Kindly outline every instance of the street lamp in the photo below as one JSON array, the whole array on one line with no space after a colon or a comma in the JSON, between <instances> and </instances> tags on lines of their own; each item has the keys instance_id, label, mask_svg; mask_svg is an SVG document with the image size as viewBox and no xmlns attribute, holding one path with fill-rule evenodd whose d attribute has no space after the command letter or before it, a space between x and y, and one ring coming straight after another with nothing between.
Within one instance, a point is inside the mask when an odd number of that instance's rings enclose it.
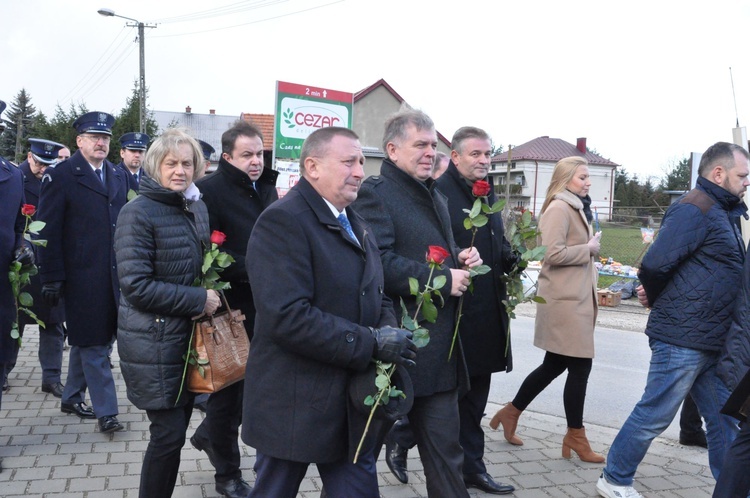
<instances>
[{"instance_id":1,"label":"street lamp","mask_svg":"<svg viewBox=\"0 0 750 498\"><path fill-rule=\"evenodd\" d=\"M134 22L126 24L129 26L138 27L139 53L140 76L139 95L139 130L142 134L146 132L146 101L145 78L145 58L144 35L144 27L152 28L156 25L147 25L135 19L116 14L112 9L104 8L98 9L99 14L106 17L118 17Z\"/></svg>"}]
</instances>

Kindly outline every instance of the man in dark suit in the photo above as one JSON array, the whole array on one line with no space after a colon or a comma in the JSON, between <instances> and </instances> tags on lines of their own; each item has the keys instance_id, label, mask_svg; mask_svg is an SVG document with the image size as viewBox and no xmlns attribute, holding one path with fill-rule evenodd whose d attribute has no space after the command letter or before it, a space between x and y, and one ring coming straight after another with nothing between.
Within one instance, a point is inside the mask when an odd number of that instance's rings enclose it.
<instances>
[{"instance_id":1,"label":"man in dark suit","mask_svg":"<svg viewBox=\"0 0 750 498\"><path fill-rule=\"evenodd\" d=\"M42 184L38 217L47 223L40 236L48 241L47 246L39 248L42 296L49 305L56 305L64 295L70 349L68 373L61 403L61 412L77 415L82 418L98 418L99 431L107 433L124 429L117 419L118 409L117 396L107 354L116 332L119 289L113 243L116 220L132 185L127 174L106 160L114 117L104 112L91 112L81 116L73 123L78 133L76 140L78 150L70 159L60 163L45 173ZM83 399L88 388L93 406L88 408Z\"/></svg>"},{"instance_id":2,"label":"man in dark suit","mask_svg":"<svg viewBox=\"0 0 750 498\"><path fill-rule=\"evenodd\" d=\"M484 449L484 434L481 423L489 393L492 372L512 371L512 359L508 331L509 319L502 301L507 298L506 287L501 277L511 271L517 259L504 235L504 229L501 213L489 215L489 223L477 229L473 242L491 271L473 279L473 293L465 293L459 330L470 378L470 390L459 398L460 440L464 453L463 473L465 483L491 494L506 494L515 491L513 486L495 482L489 474L483 461ZM463 127L456 131L452 140L451 160L446 171L437 181L437 187L447 196L453 234L457 244L462 247L472 244L472 231L465 228L464 222L476 199L471 190L476 181L485 180L491 185L487 200L491 206L497 199L488 174L492 151L491 139L485 131L474 127Z\"/></svg>"},{"instance_id":3,"label":"man in dark suit","mask_svg":"<svg viewBox=\"0 0 750 498\"><path fill-rule=\"evenodd\" d=\"M123 135L118 139L121 145L120 154L122 161L116 166L132 177L131 183L135 186L136 192L143 174L142 164L150 139L149 135L144 133L132 132Z\"/></svg>"},{"instance_id":4,"label":"man in dark suit","mask_svg":"<svg viewBox=\"0 0 750 498\"><path fill-rule=\"evenodd\" d=\"M63 323L65 322L64 307L62 302L55 306L48 306L43 300L41 294L42 285L38 274L31 277L30 284L24 290L32 296L33 302L31 309L46 326L39 328L39 344L38 355L42 371L42 392L49 393L61 399L64 387L61 382L61 373L63 357L64 333ZM24 188L26 203L38 207L41 184L41 180L47 168L54 165L57 160L58 152L65 146L52 141L35 138L29 138L30 150L27 155L27 159L18 166L24 177ZM26 326L37 324L29 316L22 312L19 316L19 331L22 336ZM15 364L15 359L12 366L6 370L6 378ZM37 215L33 214L33 219L37 219Z\"/></svg>"},{"instance_id":5,"label":"man in dark suit","mask_svg":"<svg viewBox=\"0 0 750 498\"><path fill-rule=\"evenodd\" d=\"M417 365L408 369L414 386L415 398L409 417L426 475L428 496L452 498L469 497L462 476L463 453L459 441L458 392L467 387L467 373L459 338L449 359L458 299L469 286L469 272L463 268L482 264L476 248L460 250L454 241L446 197L437 190L431 177L437 146L437 135L432 120L421 111L404 108L386 121L383 146L386 156L381 167L381 175L367 178L353 207L370 224L379 246L385 275L385 292L393 300L403 299L411 317L418 303L410 291L409 277L417 278L421 289L427 282L431 271L424 255L430 245L439 245L451 253L440 270L434 274L444 276L447 282L441 291L445 304L438 311L437 322L424 324L429 329L430 343L419 350Z\"/></svg>"},{"instance_id":6,"label":"man in dark suit","mask_svg":"<svg viewBox=\"0 0 750 498\"><path fill-rule=\"evenodd\" d=\"M364 157L357 135L349 129L330 127L315 131L305 140L300 157L301 180L286 196L261 213L250 238L246 263L257 309L255 333L248 361L244 395L242 440L256 449L256 483L249 497L294 498L310 462L316 464L329 498L375 498L379 496L373 447L366 447L355 465L347 455L359 439L366 414L347 395L347 384L356 372L366 370L373 358L391 363L410 364L416 355L410 332L397 328L391 301L383 295L384 282L378 247L364 221L347 206L356 198L364 172ZM358 427L360 432L351 435L350 427Z\"/></svg>"},{"instance_id":7,"label":"man in dark suit","mask_svg":"<svg viewBox=\"0 0 750 498\"><path fill-rule=\"evenodd\" d=\"M0 156L0 266L4 269L0 274L0 372L4 372L8 364L14 360L18 346L17 340L11 337L12 324L16 315L16 307L7 270L13 261L19 261L23 264L34 264L33 252L23 239L24 219L20 210L24 203L23 178L21 173L16 166ZM5 102L0 100L0 115L6 106ZM5 129L4 123L0 120L0 134ZM2 390L0 390L0 408L2 404ZM2 471L2 459L0 459L0 471Z\"/></svg>"},{"instance_id":8,"label":"man in dark suit","mask_svg":"<svg viewBox=\"0 0 750 498\"><path fill-rule=\"evenodd\" d=\"M235 262L222 273L222 280L230 283L232 287L224 292L231 307L241 310L245 316L245 326L248 336L252 340L255 311L250 283L245 264L248 241L256 221L263 210L278 198L275 185L278 172L264 166L263 154L264 148L261 132L254 126L244 121L238 121L222 134L222 155L216 171L196 182L209 213L210 228L224 233L227 238L221 249L232 256ZM193 446L206 452L215 470L216 491L229 498L245 498L251 487L242 479L238 438L242 412L243 383L239 382L210 395L206 405L206 416L190 440Z\"/></svg>"}]
</instances>

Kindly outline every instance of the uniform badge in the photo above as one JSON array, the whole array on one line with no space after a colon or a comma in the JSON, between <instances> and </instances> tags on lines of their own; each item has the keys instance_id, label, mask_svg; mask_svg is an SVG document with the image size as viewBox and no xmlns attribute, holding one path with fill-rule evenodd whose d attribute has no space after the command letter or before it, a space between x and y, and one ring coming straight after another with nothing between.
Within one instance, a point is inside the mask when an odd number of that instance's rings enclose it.
<instances>
[{"instance_id":1,"label":"uniform badge","mask_svg":"<svg viewBox=\"0 0 750 498\"><path fill-rule=\"evenodd\" d=\"M49 173L45 173L43 176L41 181L42 183L49 182L51 183L52 179L51 175Z\"/></svg>"}]
</instances>

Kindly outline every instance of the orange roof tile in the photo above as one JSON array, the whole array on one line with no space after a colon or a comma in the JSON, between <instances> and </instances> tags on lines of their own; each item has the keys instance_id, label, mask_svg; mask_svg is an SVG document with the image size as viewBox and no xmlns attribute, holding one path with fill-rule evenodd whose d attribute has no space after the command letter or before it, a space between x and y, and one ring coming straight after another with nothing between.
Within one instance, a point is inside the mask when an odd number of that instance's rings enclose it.
<instances>
[{"instance_id":1,"label":"orange roof tile","mask_svg":"<svg viewBox=\"0 0 750 498\"><path fill-rule=\"evenodd\" d=\"M240 118L259 128L263 136L264 150L272 150L274 138L274 114L262 114L242 113Z\"/></svg>"}]
</instances>

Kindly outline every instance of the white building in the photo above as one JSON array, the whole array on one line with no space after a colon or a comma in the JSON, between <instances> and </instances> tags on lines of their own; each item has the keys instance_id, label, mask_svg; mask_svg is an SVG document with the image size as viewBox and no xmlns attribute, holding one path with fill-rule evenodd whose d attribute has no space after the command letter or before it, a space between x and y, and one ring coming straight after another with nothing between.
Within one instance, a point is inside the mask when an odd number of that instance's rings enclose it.
<instances>
[{"instance_id":1,"label":"white building","mask_svg":"<svg viewBox=\"0 0 750 498\"><path fill-rule=\"evenodd\" d=\"M615 172L618 164L586 150L586 138L578 138L576 146L563 140L542 136L493 157L491 164L490 174L493 178L497 193L502 196L506 190L506 184L510 183L510 204L512 208L529 210L537 216L543 204L555 164L562 158L573 156L582 156L588 161L592 184L589 195L592 199L592 210L600 221L608 221L612 213ZM507 167L510 155L510 168Z\"/></svg>"}]
</instances>

